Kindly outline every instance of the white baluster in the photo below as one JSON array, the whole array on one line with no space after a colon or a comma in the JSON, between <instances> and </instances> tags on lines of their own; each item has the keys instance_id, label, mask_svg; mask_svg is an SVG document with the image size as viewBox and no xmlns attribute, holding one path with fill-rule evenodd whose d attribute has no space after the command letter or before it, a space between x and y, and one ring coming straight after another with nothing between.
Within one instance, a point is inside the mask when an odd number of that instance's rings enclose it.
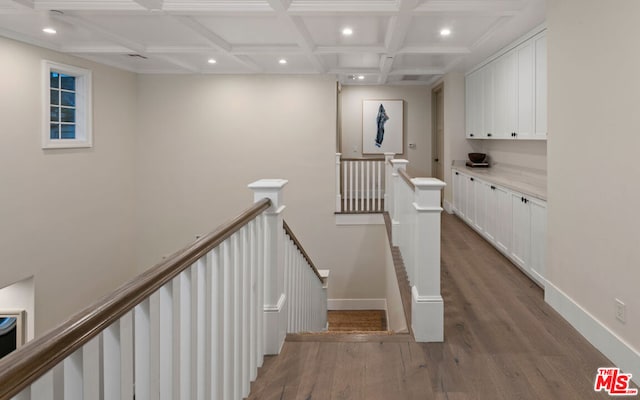
<instances>
[{"instance_id":1,"label":"white baluster","mask_svg":"<svg viewBox=\"0 0 640 400\"><path fill-rule=\"evenodd\" d=\"M231 241L232 240L228 239L221 244L222 251L224 288L223 313L224 313L223 320L224 334L223 343L223 358L224 362L223 373L223 399L235 399L233 390L234 362L233 352L234 346L234 325L233 321L234 301L234 293L233 289L234 285L233 256Z\"/></svg>"},{"instance_id":2,"label":"white baluster","mask_svg":"<svg viewBox=\"0 0 640 400\"><path fill-rule=\"evenodd\" d=\"M150 337L149 300L148 298L134 308L134 359L135 381L135 396L136 400L150 400Z\"/></svg>"},{"instance_id":3,"label":"white baluster","mask_svg":"<svg viewBox=\"0 0 640 400\"><path fill-rule=\"evenodd\" d=\"M250 264L250 311L249 315L250 321L250 352L249 350L250 358L249 362L250 374L250 380L253 381L257 378L257 363L256 359L257 345L257 320L258 316L257 289L257 273L258 263L257 254L258 250L257 231L257 223L255 219L249 224Z\"/></svg>"},{"instance_id":4,"label":"white baluster","mask_svg":"<svg viewBox=\"0 0 640 400\"><path fill-rule=\"evenodd\" d=\"M240 231L241 235L242 269L242 284L243 286L241 294L242 298L242 348L242 388L241 392L243 398L248 397L250 390L250 357L249 353L250 347L250 333L249 329L250 307L251 276L250 275L249 264L250 260L248 227L244 226Z\"/></svg>"},{"instance_id":5,"label":"white baluster","mask_svg":"<svg viewBox=\"0 0 640 400\"><path fill-rule=\"evenodd\" d=\"M264 308L265 300L264 292L265 282L265 228L265 218L264 214L257 218L257 242L258 246L257 269L257 293L258 293L256 302L257 306L257 321L258 325L257 334L257 350L256 359L258 368L262 366L264 358L265 350Z\"/></svg>"},{"instance_id":6,"label":"white baluster","mask_svg":"<svg viewBox=\"0 0 640 400\"><path fill-rule=\"evenodd\" d=\"M120 334L120 321L118 320L110 326L106 328L102 335L103 357L103 400L117 400L121 398L121 357Z\"/></svg>"},{"instance_id":7,"label":"white baluster","mask_svg":"<svg viewBox=\"0 0 640 400\"><path fill-rule=\"evenodd\" d=\"M207 268L205 272L206 282L206 296L208 328L209 330L206 340L206 351L207 355L206 362L206 397L209 399L222 399L223 394L222 391L223 380L222 373L223 364L222 353L222 342L223 338L222 327L223 309L222 311L223 297L223 292L222 271L220 259L220 247L215 247L207 256Z\"/></svg>"},{"instance_id":8,"label":"white baluster","mask_svg":"<svg viewBox=\"0 0 640 400\"><path fill-rule=\"evenodd\" d=\"M32 384L30 389L31 393L30 394L31 400L54 400L54 370L50 370L38 379Z\"/></svg>"},{"instance_id":9,"label":"white baluster","mask_svg":"<svg viewBox=\"0 0 640 400\"><path fill-rule=\"evenodd\" d=\"M234 286L233 284L234 297L233 320L235 336L233 350L234 361L233 378L233 399L238 399L242 398L241 394L242 386L241 388L242 371L241 361L242 349L242 336L245 332L242 332L242 295L241 291L242 285L242 255L240 249L240 238L238 232L231 237L233 253L233 260Z\"/></svg>"},{"instance_id":10,"label":"white baluster","mask_svg":"<svg viewBox=\"0 0 640 400\"><path fill-rule=\"evenodd\" d=\"M174 322L174 342L175 346L173 375L174 377L174 398L182 400L191 400L191 378L192 374L191 355L191 292L191 267L182 272L173 280Z\"/></svg>"},{"instance_id":11,"label":"white baluster","mask_svg":"<svg viewBox=\"0 0 640 400\"><path fill-rule=\"evenodd\" d=\"M336 165L336 176L335 174L336 182L335 188L336 194L336 207L335 211L340 213L341 209L340 180L341 175L340 171L341 163L341 153L336 153L336 161L335 159Z\"/></svg>"},{"instance_id":12,"label":"white baluster","mask_svg":"<svg viewBox=\"0 0 640 400\"><path fill-rule=\"evenodd\" d=\"M377 188L376 192L377 202L377 206L376 210L379 211L383 211L381 205L382 192L381 190L382 186L381 181L382 172L384 165L382 162L378 162L377 164L376 162L377 170Z\"/></svg>"},{"instance_id":13,"label":"white baluster","mask_svg":"<svg viewBox=\"0 0 640 400\"><path fill-rule=\"evenodd\" d=\"M13 396L11 400L30 400L31 398L31 388L28 386L19 393L17 395Z\"/></svg>"},{"instance_id":14,"label":"white baluster","mask_svg":"<svg viewBox=\"0 0 640 400\"><path fill-rule=\"evenodd\" d=\"M121 384L121 399L132 399L134 395L134 315L133 311L130 311L120 318L120 347L121 351L120 356L121 368L120 366L121 376L120 382Z\"/></svg>"},{"instance_id":15,"label":"white baluster","mask_svg":"<svg viewBox=\"0 0 640 400\"><path fill-rule=\"evenodd\" d=\"M202 256L191 268L192 298L191 302L192 306L191 313L192 322L191 331L191 345L192 362L191 391L193 400L205 400L205 368L206 326L206 314L205 301L206 279L205 272L207 267L206 262L206 258Z\"/></svg>"},{"instance_id":16,"label":"white baluster","mask_svg":"<svg viewBox=\"0 0 640 400\"><path fill-rule=\"evenodd\" d=\"M82 400L83 396L83 375L82 371L83 363L82 347L63 360L64 380L64 400Z\"/></svg>"},{"instance_id":17,"label":"white baluster","mask_svg":"<svg viewBox=\"0 0 640 400\"><path fill-rule=\"evenodd\" d=\"M100 352L100 335L98 335L85 344L82 348L82 353L83 399L100 399L100 390L101 372L100 365L101 361Z\"/></svg>"},{"instance_id":18,"label":"white baluster","mask_svg":"<svg viewBox=\"0 0 640 400\"><path fill-rule=\"evenodd\" d=\"M173 397L173 358L174 348L173 327L174 323L173 316L173 283L169 282L161 287L158 292L158 302L157 307L158 313L157 332L154 334L158 336L158 347L154 347L154 352L157 353L158 373L157 377L159 394L160 400L171 400Z\"/></svg>"},{"instance_id":19,"label":"white baluster","mask_svg":"<svg viewBox=\"0 0 640 400\"><path fill-rule=\"evenodd\" d=\"M361 183L359 189L360 187L360 200L361 204L360 209L361 211L364 210L364 190L365 178L364 174L365 170L365 164L364 162L360 162L360 179Z\"/></svg>"},{"instance_id":20,"label":"white baluster","mask_svg":"<svg viewBox=\"0 0 640 400\"><path fill-rule=\"evenodd\" d=\"M349 163L349 172L350 176L349 181L350 190L349 188L350 204L349 210L350 212L354 211L354 201L355 197L354 188L354 174L355 162L351 161Z\"/></svg>"},{"instance_id":21,"label":"white baluster","mask_svg":"<svg viewBox=\"0 0 640 400\"><path fill-rule=\"evenodd\" d=\"M347 174L349 165L349 161L345 161L342 168L343 172L342 187L343 188L342 193L343 203L343 207L342 211L345 212L348 210L348 200L350 196L349 192L347 190Z\"/></svg>"}]
</instances>

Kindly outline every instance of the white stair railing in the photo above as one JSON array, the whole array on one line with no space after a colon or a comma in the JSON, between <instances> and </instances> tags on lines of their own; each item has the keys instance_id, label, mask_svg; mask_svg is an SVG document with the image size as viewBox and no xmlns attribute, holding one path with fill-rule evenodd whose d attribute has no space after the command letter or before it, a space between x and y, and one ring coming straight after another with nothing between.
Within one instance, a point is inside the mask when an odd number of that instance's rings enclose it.
<instances>
[{"instance_id":1,"label":"white stair railing","mask_svg":"<svg viewBox=\"0 0 640 400\"><path fill-rule=\"evenodd\" d=\"M415 339L421 342L442 342L444 338L444 306L440 291L440 244L441 192L446 183L434 178L411 178L406 172L407 160L394 159L390 161L390 173L392 182L387 188L388 209L392 224L392 243L400 249L412 290L411 324Z\"/></svg>"},{"instance_id":2,"label":"white stair railing","mask_svg":"<svg viewBox=\"0 0 640 400\"><path fill-rule=\"evenodd\" d=\"M327 327L327 296L325 283L328 276L322 276L308 256L298 240L285 222L284 226L285 242L285 292L289 300L287 333L291 333L324 331Z\"/></svg>"},{"instance_id":3,"label":"white stair railing","mask_svg":"<svg viewBox=\"0 0 640 400\"><path fill-rule=\"evenodd\" d=\"M336 153L336 199L336 212L351 213L375 213L384 211L385 179L385 159L340 159L340 153Z\"/></svg>"},{"instance_id":4,"label":"white stair railing","mask_svg":"<svg viewBox=\"0 0 640 400\"><path fill-rule=\"evenodd\" d=\"M298 244L293 250L289 242L285 247L281 191L287 180L262 180L249 185L255 193L256 203L242 214L119 288L115 292L75 315L66 322L0 360L0 400L114 399L237 400L247 397L265 354L278 354L289 328L308 329L326 325L326 290L307 276L315 272L300 261L300 254L309 259ZM301 295L288 298L284 292L285 280L296 274L307 277L288 281L287 291L296 291ZM289 273L285 275L284 255L301 267L288 266ZM288 320L286 308L291 305L297 317ZM304 308L297 310L297 303L304 301Z\"/></svg>"}]
</instances>

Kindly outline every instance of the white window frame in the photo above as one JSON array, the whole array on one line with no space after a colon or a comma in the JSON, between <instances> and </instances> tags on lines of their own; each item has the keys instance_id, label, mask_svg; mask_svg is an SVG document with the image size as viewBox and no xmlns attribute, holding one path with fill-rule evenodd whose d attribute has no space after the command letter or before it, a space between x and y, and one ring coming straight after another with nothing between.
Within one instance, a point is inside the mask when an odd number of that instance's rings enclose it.
<instances>
[{"instance_id":1,"label":"white window frame","mask_svg":"<svg viewBox=\"0 0 640 400\"><path fill-rule=\"evenodd\" d=\"M90 70L58 63L46 60L42 60L42 74L43 78L42 89L43 116L42 137L42 149L69 148L92 148L92 76ZM75 139L51 139L50 134L50 74L52 70L58 72L76 77L76 120Z\"/></svg>"}]
</instances>

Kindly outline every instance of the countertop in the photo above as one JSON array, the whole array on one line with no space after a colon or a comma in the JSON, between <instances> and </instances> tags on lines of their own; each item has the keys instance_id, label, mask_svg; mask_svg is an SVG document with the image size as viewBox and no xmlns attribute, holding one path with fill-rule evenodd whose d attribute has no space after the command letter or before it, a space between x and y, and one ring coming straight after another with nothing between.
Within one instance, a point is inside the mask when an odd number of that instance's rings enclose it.
<instances>
[{"instance_id":1,"label":"countertop","mask_svg":"<svg viewBox=\"0 0 640 400\"><path fill-rule=\"evenodd\" d=\"M509 189L545 201L547 200L547 183L546 174L542 171L517 167L506 164L495 164L488 168L471 168L466 166L464 161L454 161L452 168L464 173Z\"/></svg>"}]
</instances>

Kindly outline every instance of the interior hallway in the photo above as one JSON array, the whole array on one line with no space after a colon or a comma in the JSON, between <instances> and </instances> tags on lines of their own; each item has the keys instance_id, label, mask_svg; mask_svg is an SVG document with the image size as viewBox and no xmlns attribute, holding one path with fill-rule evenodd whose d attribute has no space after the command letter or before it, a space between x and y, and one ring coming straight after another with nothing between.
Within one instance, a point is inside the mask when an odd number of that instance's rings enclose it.
<instances>
[{"instance_id":1,"label":"interior hallway","mask_svg":"<svg viewBox=\"0 0 640 400\"><path fill-rule=\"evenodd\" d=\"M407 335L358 337L349 342L330 336L314 340L297 341L287 340L280 355L266 358L257 380L252 385L251 399L452 399L601 399L610 398L605 392L595 393L593 389L597 367L614 366L544 302L542 291L496 250L456 217L442 213L442 293L445 303L445 343L417 344Z\"/></svg>"}]
</instances>

